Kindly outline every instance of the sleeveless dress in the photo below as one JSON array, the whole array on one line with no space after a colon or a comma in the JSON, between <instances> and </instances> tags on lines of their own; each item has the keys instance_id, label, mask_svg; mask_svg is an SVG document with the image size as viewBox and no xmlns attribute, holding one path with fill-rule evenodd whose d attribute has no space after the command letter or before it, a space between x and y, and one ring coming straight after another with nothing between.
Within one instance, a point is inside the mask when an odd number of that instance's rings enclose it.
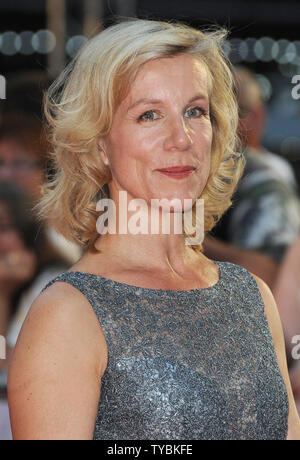
<instances>
[{"instance_id":1,"label":"sleeveless dress","mask_svg":"<svg viewBox=\"0 0 300 460\"><path fill-rule=\"evenodd\" d=\"M219 267L220 280L212 287L180 291L144 288L126 284L96 275L78 271L63 272L45 286L44 290L56 281L63 281L71 284L86 297L97 316L105 335L108 347L108 364L101 383L101 392L94 432L94 440L283 440L287 437L289 404L285 384L279 368L270 331L264 310L264 304L256 281L246 269L233 263L214 261Z\"/></svg>"}]
</instances>

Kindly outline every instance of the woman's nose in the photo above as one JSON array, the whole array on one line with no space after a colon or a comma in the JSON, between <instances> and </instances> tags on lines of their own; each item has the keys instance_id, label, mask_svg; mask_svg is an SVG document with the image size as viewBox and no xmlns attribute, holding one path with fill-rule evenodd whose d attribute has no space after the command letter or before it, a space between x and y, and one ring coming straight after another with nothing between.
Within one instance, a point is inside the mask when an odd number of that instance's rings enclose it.
<instances>
[{"instance_id":1,"label":"woman's nose","mask_svg":"<svg viewBox=\"0 0 300 460\"><path fill-rule=\"evenodd\" d=\"M170 120L168 124L166 136L164 144L165 149L170 151L181 150L183 151L189 149L192 144L192 139L190 129L186 124L186 120L182 117L178 117L178 118Z\"/></svg>"}]
</instances>

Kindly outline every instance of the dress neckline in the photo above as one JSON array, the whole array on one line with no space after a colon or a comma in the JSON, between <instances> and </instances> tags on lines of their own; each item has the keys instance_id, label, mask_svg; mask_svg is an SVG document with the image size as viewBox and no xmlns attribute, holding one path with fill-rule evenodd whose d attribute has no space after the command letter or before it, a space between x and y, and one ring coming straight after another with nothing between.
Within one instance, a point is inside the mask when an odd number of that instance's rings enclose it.
<instances>
[{"instance_id":1,"label":"dress neckline","mask_svg":"<svg viewBox=\"0 0 300 460\"><path fill-rule=\"evenodd\" d=\"M188 290L162 289L148 288L129 284L98 275L92 273L75 270L70 270L64 273L72 273L91 277L95 279L99 279L105 283L137 291L157 293L176 294L193 294L197 293L213 291L218 288L223 284L224 278L223 268L222 264L226 262L215 261L214 259L213 263L217 264L219 268L219 278L217 282L213 285L205 288L196 288Z\"/></svg>"}]
</instances>

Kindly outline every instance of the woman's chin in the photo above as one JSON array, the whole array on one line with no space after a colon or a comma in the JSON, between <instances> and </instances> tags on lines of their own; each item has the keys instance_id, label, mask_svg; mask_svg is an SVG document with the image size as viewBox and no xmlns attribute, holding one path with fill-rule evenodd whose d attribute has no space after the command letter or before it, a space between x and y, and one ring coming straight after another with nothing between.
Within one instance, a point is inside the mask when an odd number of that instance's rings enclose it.
<instances>
[{"instance_id":1,"label":"woman's chin","mask_svg":"<svg viewBox=\"0 0 300 460\"><path fill-rule=\"evenodd\" d=\"M192 210L193 204L195 201L195 199L174 197L165 198L159 197L161 198L157 198L151 199L151 207L156 208L161 208L163 212L177 213L188 212Z\"/></svg>"}]
</instances>

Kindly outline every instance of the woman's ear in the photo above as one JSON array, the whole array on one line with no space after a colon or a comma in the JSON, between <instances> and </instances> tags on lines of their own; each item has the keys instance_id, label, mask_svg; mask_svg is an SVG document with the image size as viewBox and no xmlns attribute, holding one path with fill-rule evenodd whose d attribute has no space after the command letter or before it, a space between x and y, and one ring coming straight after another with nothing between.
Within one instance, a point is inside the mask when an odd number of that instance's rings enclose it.
<instances>
[{"instance_id":1,"label":"woman's ear","mask_svg":"<svg viewBox=\"0 0 300 460\"><path fill-rule=\"evenodd\" d=\"M109 166L109 161L105 150L101 144L100 143L99 141L98 146L98 150L100 154L101 158L103 162L106 166Z\"/></svg>"}]
</instances>

